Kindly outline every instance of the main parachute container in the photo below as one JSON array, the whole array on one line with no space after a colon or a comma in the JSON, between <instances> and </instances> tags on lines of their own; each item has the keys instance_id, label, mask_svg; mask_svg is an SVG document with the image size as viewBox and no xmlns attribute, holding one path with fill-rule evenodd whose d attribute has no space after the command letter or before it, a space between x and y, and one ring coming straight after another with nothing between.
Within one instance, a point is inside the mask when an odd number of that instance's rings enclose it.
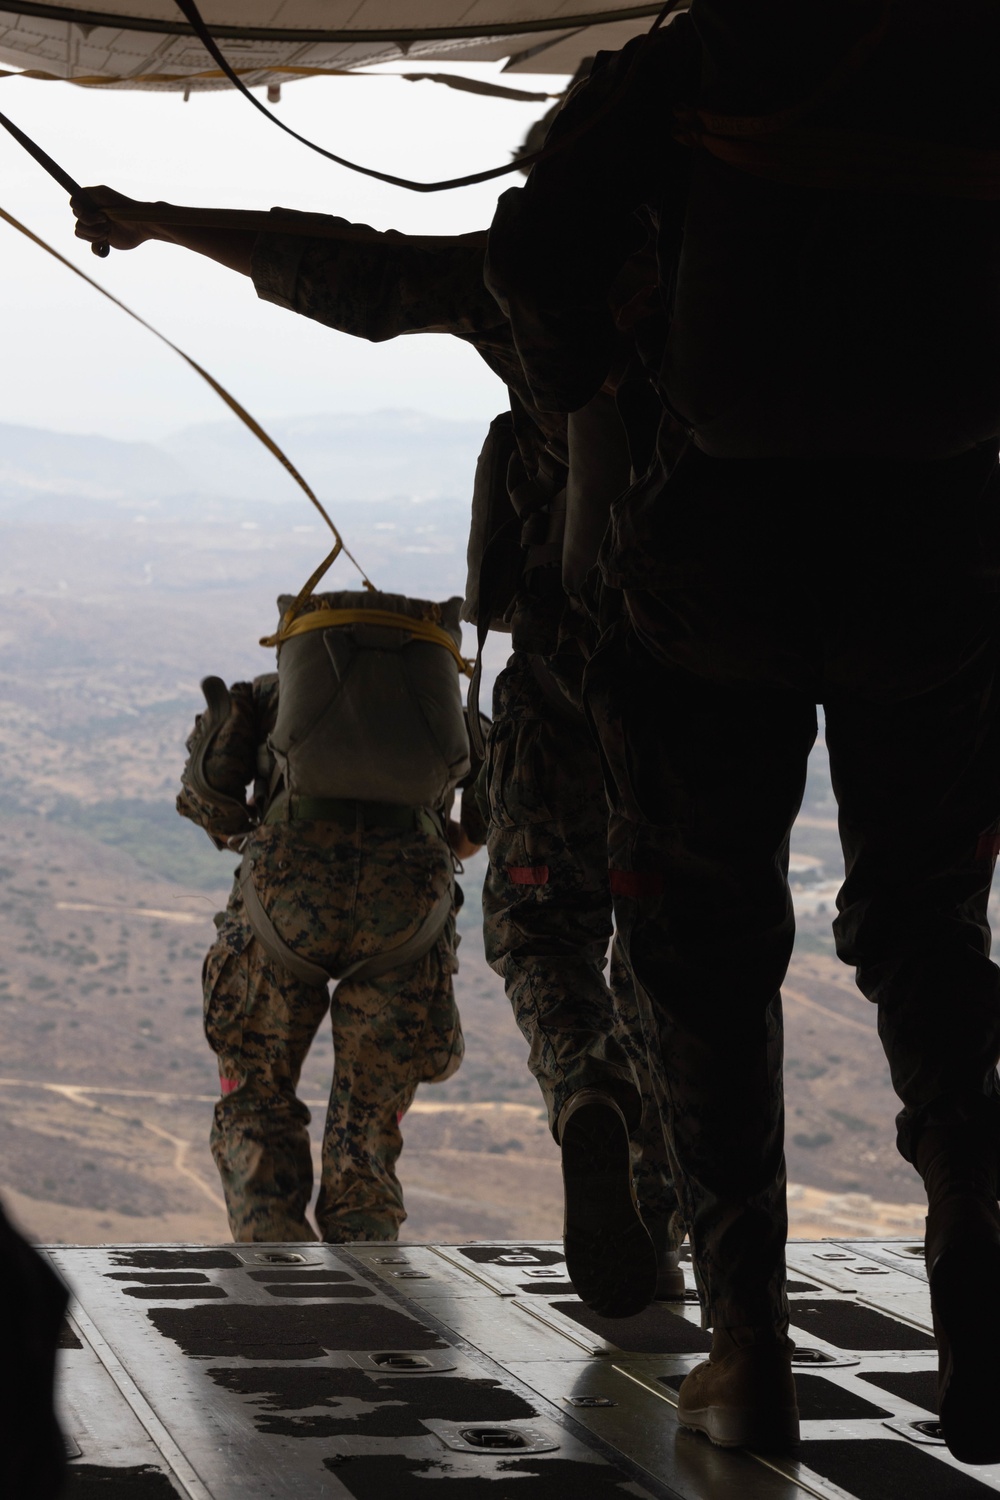
<instances>
[{"instance_id":1,"label":"main parachute container","mask_svg":"<svg viewBox=\"0 0 1000 1500\"><path fill-rule=\"evenodd\" d=\"M249 85L277 85L304 76L397 61L510 59L505 72L573 73L581 59L603 48L617 48L649 25L660 6L619 0L206 0L201 9L207 25L231 63ZM189 91L228 86L171 0L94 0L93 8L68 0L8 0L0 9L0 65L91 86Z\"/></svg>"}]
</instances>

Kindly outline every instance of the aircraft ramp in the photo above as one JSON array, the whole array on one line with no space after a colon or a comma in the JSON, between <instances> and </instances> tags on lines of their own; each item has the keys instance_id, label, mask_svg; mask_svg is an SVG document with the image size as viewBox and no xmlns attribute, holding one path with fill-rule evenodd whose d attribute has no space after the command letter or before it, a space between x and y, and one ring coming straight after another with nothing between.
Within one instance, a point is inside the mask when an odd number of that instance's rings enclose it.
<instances>
[{"instance_id":1,"label":"aircraft ramp","mask_svg":"<svg viewBox=\"0 0 1000 1500\"><path fill-rule=\"evenodd\" d=\"M791 1243L789 1270L803 1444L787 1456L724 1452L676 1425L676 1387L707 1347L692 1289L687 1303L657 1304L638 1317L613 1322L595 1317L574 1297L558 1244L117 1246L49 1248L48 1252L76 1297L61 1357L61 1404L72 1460L69 1500L432 1500L428 1481L439 1482L438 1500L720 1500L846 1500L985 1500L1000 1493L1000 1467L973 1469L956 1464L940 1441L934 1418L935 1356L921 1246L908 1241Z\"/></svg>"}]
</instances>

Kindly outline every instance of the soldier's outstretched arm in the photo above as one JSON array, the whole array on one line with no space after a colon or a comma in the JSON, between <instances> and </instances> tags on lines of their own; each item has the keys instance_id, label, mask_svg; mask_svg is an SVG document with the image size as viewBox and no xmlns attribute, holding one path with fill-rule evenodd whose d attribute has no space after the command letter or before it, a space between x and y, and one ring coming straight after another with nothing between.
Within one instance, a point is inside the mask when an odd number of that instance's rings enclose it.
<instances>
[{"instance_id":1,"label":"soldier's outstretched arm","mask_svg":"<svg viewBox=\"0 0 1000 1500\"><path fill-rule=\"evenodd\" d=\"M169 209L172 205L133 200L104 185L85 189L85 197L72 197L69 203L77 221L75 235L90 244L103 242L120 251L133 249L150 240L169 242L207 256L235 271L250 277L253 248L257 235L257 229L227 228L223 229L182 226L154 219L139 222L116 216L115 210L137 209L154 213L158 209Z\"/></svg>"},{"instance_id":2,"label":"soldier's outstretched arm","mask_svg":"<svg viewBox=\"0 0 1000 1500\"><path fill-rule=\"evenodd\" d=\"M479 342L510 342L504 317L484 285L482 272L486 231L447 236L410 235L391 230L383 231L328 215L304 214L285 208L271 210L276 230L270 231L260 213L247 213L244 228L239 211L225 210L226 228L178 223L186 214L211 218L213 210L178 210L171 204L133 200L103 185L71 200L78 237L90 243L107 242L113 249L131 250L152 239L172 243L208 257L251 278L260 297L346 333L377 343L410 332L442 332Z\"/></svg>"}]
</instances>

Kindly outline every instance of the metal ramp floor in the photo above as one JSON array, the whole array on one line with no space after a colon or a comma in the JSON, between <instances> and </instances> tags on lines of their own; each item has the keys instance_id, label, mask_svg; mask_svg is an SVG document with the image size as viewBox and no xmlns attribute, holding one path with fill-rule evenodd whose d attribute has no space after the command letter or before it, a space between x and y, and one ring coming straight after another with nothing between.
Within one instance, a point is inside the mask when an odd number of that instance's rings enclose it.
<instances>
[{"instance_id":1,"label":"metal ramp floor","mask_svg":"<svg viewBox=\"0 0 1000 1500\"><path fill-rule=\"evenodd\" d=\"M137 1246L49 1248L76 1298L61 1357L62 1419L73 1456L68 1500L433 1500L427 1481L439 1481L439 1500L718 1500L803 1500L985 1500L1000 1493L1000 1468L961 1467L940 1443L934 1420L935 1357L921 1247L910 1242L820 1242L789 1245L789 1269L803 1444L787 1457L724 1452L676 1425L676 1388L707 1346L695 1302L656 1305L637 1317L612 1323L590 1314L573 1295L558 1244Z\"/></svg>"}]
</instances>

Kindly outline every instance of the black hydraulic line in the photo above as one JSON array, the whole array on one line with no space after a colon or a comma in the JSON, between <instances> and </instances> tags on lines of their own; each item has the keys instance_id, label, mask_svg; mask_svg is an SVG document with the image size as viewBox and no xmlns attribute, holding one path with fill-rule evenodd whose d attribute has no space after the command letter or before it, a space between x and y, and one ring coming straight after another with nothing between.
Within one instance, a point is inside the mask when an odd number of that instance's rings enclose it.
<instances>
[{"instance_id":1,"label":"black hydraulic line","mask_svg":"<svg viewBox=\"0 0 1000 1500\"><path fill-rule=\"evenodd\" d=\"M22 147L70 196L82 199L87 205L96 209L98 207L78 183L33 140L22 131L5 115L0 112L0 124ZM92 252L103 258L109 254L110 248L108 242L97 242L92 244Z\"/></svg>"},{"instance_id":2,"label":"black hydraulic line","mask_svg":"<svg viewBox=\"0 0 1000 1500\"><path fill-rule=\"evenodd\" d=\"M580 131L572 133L550 147L518 157L498 167L456 178L433 182L419 182L367 167L337 155L302 135L277 116L253 94L229 63L203 20L195 0L175 0L178 7L211 57L229 80L265 118L303 145L338 165L365 176L416 192L427 193L448 190L489 181L523 169L566 148L601 119L605 111L599 111ZM681 0L668 0L657 13L649 34L660 28L667 18L681 4ZM628 83L627 77L620 86L619 93Z\"/></svg>"}]
</instances>

